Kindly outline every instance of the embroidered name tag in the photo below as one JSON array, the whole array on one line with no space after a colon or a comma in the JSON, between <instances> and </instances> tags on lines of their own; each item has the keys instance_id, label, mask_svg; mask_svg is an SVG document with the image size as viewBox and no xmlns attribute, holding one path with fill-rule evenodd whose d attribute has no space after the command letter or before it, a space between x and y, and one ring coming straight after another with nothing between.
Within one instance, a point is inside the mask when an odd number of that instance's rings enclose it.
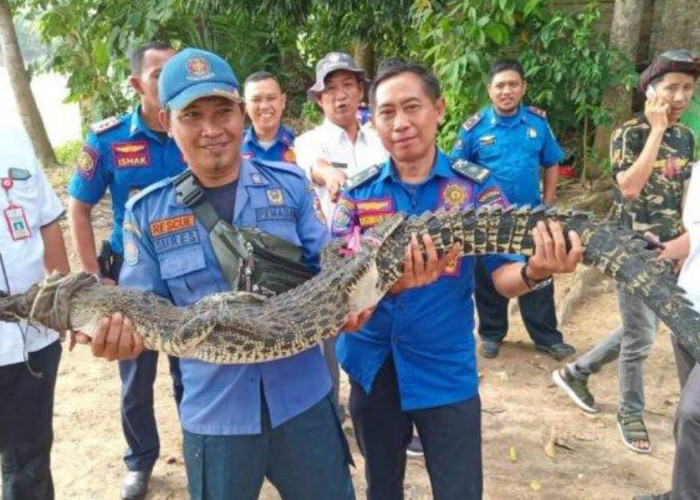
<instances>
[{"instance_id":1,"label":"embroidered name tag","mask_svg":"<svg viewBox=\"0 0 700 500\"><path fill-rule=\"evenodd\" d=\"M148 143L145 141L137 141L133 142L125 142L111 144L115 167L119 168L123 168L146 167L150 166L150 155Z\"/></svg>"},{"instance_id":2,"label":"embroidered name tag","mask_svg":"<svg viewBox=\"0 0 700 500\"><path fill-rule=\"evenodd\" d=\"M501 190L497 187L492 187L482 191L477 198L479 204L484 205L491 204L497 202L502 203L503 199Z\"/></svg>"},{"instance_id":3,"label":"embroidered name tag","mask_svg":"<svg viewBox=\"0 0 700 500\"><path fill-rule=\"evenodd\" d=\"M195 226L195 218L193 214L187 214L154 222L149 225L152 237L156 238L165 234L181 231Z\"/></svg>"},{"instance_id":4,"label":"embroidered name tag","mask_svg":"<svg viewBox=\"0 0 700 500\"><path fill-rule=\"evenodd\" d=\"M154 246L157 253L161 253L166 251L201 242L200 241L199 234L196 229L192 229L183 231L172 234L166 234L154 240Z\"/></svg>"},{"instance_id":5,"label":"embroidered name tag","mask_svg":"<svg viewBox=\"0 0 700 500\"><path fill-rule=\"evenodd\" d=\"M284 206L278 207L262 207L256 209L256 221L295 220L297 212L295 208Z\"/></svg>"},{"instance_id":6,"label":"embroidered name tag","mask_svg":"<svg viewBox=\"0 0 700 500\"><path fill-rule=\"evenodd\" d=\"M356 205L359 212L390 212L394 213L393 198L384 198L382 199L370 199L361 201L357 201Z\"/></svg>"}]
</instances>

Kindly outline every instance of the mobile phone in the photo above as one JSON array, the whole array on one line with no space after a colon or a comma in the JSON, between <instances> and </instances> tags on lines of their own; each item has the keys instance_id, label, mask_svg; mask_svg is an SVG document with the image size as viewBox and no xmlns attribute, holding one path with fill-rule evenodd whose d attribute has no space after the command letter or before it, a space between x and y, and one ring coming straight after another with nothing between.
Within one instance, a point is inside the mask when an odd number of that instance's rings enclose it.
<instances>
[{"instance_id":1,"label":"mobile phone","mask_svg":"<svg viewBox=\"0 0 700 500\"><path fill-rule=\"evenodd\" d=\"M650 99L657 96L657 94L653 86L648 84L645 94L648 99Z\"/></svg>"}]
</instances>

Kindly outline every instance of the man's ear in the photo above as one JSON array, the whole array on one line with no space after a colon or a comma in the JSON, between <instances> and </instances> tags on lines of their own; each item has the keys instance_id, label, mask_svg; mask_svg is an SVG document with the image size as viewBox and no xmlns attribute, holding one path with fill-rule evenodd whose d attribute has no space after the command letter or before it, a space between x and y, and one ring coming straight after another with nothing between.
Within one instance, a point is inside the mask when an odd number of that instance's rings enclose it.
<instances>
[{"instance_id":1,"label":"man's ear","mask_svg":"<svg viewBox=\"0 0 700 500\"><path fill-rule=\"evenodd\" d=\"M523 91L522 95L524 96L526 94L527 88L527 83L524 79L523 81Z\"/></svg>"},{"instance_id":2,"label":"man's ear","mask_svg":"<svg viewBox=\"0 0 700 500\"><path fill-rule=\"evenodd\" d=\"M169 116L168 112L167 110L163 108L159 110L158 117L160 123L163 129L167 132L168 136L172 137L171 131L170 129Z\"/></svg>"},{"instance_id":3,"label":"man's ear","mask_svg":"<svg viewBox=\"0 0 700 500\"><path fill-rule=\"evenodd\" d=\"M130 85L139 95L143 95L144 93L143 87L140 78L134 75L130 75L128 80Z\"/></svg>"},{"instance_id":4,"label":"man's ear","mask_svg":"<svg viewBox=\"0 0 700 500\"><path fill-rule=\"evenodd\" d=\"M445 115L446 107L446 103L444 97L440 96L435 103L438 115L438 123L442 123L444 119Z\"/></svg>"}]
</instances>

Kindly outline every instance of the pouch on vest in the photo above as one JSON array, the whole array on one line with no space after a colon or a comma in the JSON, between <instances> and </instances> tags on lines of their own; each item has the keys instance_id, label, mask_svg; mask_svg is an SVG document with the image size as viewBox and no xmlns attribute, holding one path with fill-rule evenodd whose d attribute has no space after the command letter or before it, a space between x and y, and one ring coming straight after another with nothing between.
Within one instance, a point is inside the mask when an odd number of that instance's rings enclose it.
<instances>
[{"instance_id":1,"label":"pouch on vest","mask_svg":"<svg viewBox=\"0 0 700 500\"><path fill-rule=\"evenodd\" d=\"M226 279L233 291L244 290L267 295L281 293L297 286L313 276L302 261L302 249L287 241L257 229L247 228L239 228L221 219L197 182L191 171L187 170L174 180L175 189L178 200L192 209L198 220L207 228L214 252Z\"/></svg>"}]
</instances>

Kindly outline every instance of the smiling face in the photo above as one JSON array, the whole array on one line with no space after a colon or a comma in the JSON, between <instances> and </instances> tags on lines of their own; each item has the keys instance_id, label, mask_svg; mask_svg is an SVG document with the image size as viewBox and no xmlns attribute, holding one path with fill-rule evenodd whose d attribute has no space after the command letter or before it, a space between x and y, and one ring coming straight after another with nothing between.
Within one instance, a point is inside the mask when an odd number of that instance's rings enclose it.
<instances>
[{"instance_id":1,"label":"smiling face","mask_svg":"<svg viewBox=\"0 0 700 500\"><path fill-rule=\"evenodd\" d=\"M505 70L495 74L487 86L488 95L497 113L501 115L508 116L515 114L519 105L521 102L526 90L526 84L518 72L514 70Z\"/></svg>"},{"instance_id":2,"label":"smiling face","mask_svg":"<svg viewBox=\"0 0 700 500\"><path fill-rule=\"evenodd\" d=\"M653 85L656 95L663 99L670 107L669 114L669 120L676 122L684 111L688 108L690 101L695 89L695 78L688 74L676 72L671 72L663 75L660 80Z\"/></svg>"},{"instance_id":3,"label":"smiling face","mask_svg":"<svg viewBox=\"0 0 700 500\"><path fill-rule=\"evenodd\" d=\"M258 137L274 136L275 135L281 123L282 115L286 106L286 95L282 93L279 85L273 78L268 78L263 80L248 82L244 89L246 111L252 122L255 131Z\"/></svg>"},{"instance_id":4,"label":"smiling face","mask_svg":"<svg viewBox=\"0 0 700 500\"><path fill-rule=\"evenodd\" d=\"M174 139L181 151L189 167L205 186L222 185L238 177L239 152L243 131L243 108L241 104L222 97L205 97L196 100L181 110L171 110L169 117L161 111L161 118L168 132Z\"/></svg>"},{"instance_id":5,"label":"smiling face","mask_svg":"<svg viewBox=\"0 0 700 500\"><path fill-rule=\"evenodd\" d=\"M385 148L390 154L400 172L404 164L416 164L432 159L435 151L438 127L444 115L445 107L443 98L434 99L427 94L420 76L410 72L404 72L381 82L376 89L373 116L373 123Z\"/></svg>"},{"instance_id":6,"label":"smiling face","mask_svg":"<svg viewBox=\"0 0 700 500\"><path fill-rule=\"evenodd\" d=\"M323 91L317 96L317 102L322 109L326 118L335 124L345 129L353 126L357 121L356 114L363 96L363 88L356 74L350 71L340 70L331 73L327 76L324 83L325 87Z\"/></svg>"}]
</instances>

